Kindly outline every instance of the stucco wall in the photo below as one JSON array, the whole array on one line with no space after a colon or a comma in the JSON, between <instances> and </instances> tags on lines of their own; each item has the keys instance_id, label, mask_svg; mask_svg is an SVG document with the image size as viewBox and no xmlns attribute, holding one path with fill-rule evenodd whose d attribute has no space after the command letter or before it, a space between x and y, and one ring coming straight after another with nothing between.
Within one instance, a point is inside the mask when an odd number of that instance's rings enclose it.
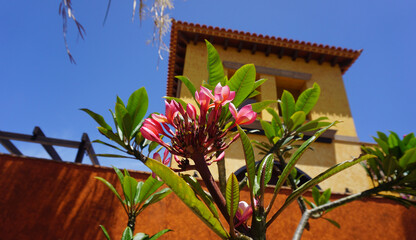
<instances>
[{"instance_id":1,"label":"stucco wall","mask_svg":"<svg viewBox=\"0 0 416 240\"><path fill-rule=\"evenodd\" d=\"M10 240L55 239L86 239L91 240L104 238L98 227L102 223L109 231L112 239L119 239L127 221L123 209L116 198L105 185L94 179L95 175L102 177L113 183L119 191L120 189L116 176L111 168L101 167L39 159L15 157L8 155L0 155L0 239ZM373 198L365 201L357 201L334 210L327 215L341 224L341 231L323 220L311 220L311 230L304 233L304 239L366 239L394 240L413 239L416 234L414 226L416 219L416 209L408 210L387 200ZM137 231L153 234L164 228L169 228L175 230L165 235L160 239L218 239L177 197L172 194L160 202L146 209L140 216L136 224ZM270 226L268 233L268 239L291 239L300 218L300 212L295 203ZM285 188L278 197L275 209L282 204L289 191ZM140 180L145 180L149 174L140 172L131 172L132 176ZM245 200L249 199L249 193L243 189L240 197ZM266 202L272 197L272 189L267 188ZM305 194L310 199L310 193ZM335 198L343 196L336 194Z\"/></svg>"}]
</instances>

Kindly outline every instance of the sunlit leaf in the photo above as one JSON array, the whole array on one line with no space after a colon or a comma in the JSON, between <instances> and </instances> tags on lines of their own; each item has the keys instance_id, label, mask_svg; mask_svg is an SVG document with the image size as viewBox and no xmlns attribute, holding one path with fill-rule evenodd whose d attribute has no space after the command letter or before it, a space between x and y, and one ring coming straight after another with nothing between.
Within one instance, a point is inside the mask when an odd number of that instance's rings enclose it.
<instances>
[{"instance_id":1,"label":"sunlit leaf","mask_svg":"<svg viewBox=\"0 0 416 240\"><path fill-rule=\"evenodd\" d=\"M182 177L192 188L198 195L210 210L216 218L219 218L218 212L212 198L209 194L204 191L199 183L194 177L187 175L182 175Z\"/></svg>"},{"instance_id":2,"label":"sunlit leaf","mask_svg":"<svg viewBox=\"0 0 416 240\"><path fill-rule=\"evenodd\" d=\"M130 136L131 139L139 130L142 121L147 111L148 107L148 96L146 91L144 87L143 87L133 92L133 93L128 100L127 109L132 121L132 130Z\"/></svg>"},{"instance_id":3,"label":"sunlit leaf","mask_svg":"<svg viewBox=\"0 0 416 240\"><path fill-rule=\"evenodd\" d=\"M174 172L169 168L161 163L153 159L147 158L144 164L148 167L160 177L168 187L170 187L175 194L212 230L219 236L224 239L228 239L229 237L228 233L225 230L221 223L211 212L206 205L197 198L194 193L191 187L181 178Z\"/></svg>"},{"instance_id":4,"label":"sunlit leaf","mask_svg":"<svg viewBox=\"0 0 416 240\"><path fill-rule=\"evenodd\" d=\"M240 135L240 138L242 143L245 159L248 177L249 183L249 187L252 189L254 185L255 171L255 161L253 148L249 138L241 128L241 127L237 125L238 130Z\"/></svg>"},{"instance_id":5,"label":"sunlit leaf","mask_svg":"<svg viewBox=\"0 0 416 240\"><path fill-rule=\"evenodd\" d=\"M95 177L95 179L99 180L105 184L116 196L122 204L124 204L122 199L118 192L116 190L111 183L110 183L106 180L100 177Z\"/></svg>"},{"instance_id":6,"label":"sunlit leaf","mask_svg":"<svg viewBox=\"0 0 416 240\"><path fill-rule=\"evenodd\" d=\"M215 87L219 82L224 83L224 69L222 63L222 62L216 49L215 48L209 41L205 40L208 54L208 59L207 66L209 78L208 79L208 84L212 86L213 87Z\"/></svg>"},{"instance_id":7,"label":"sunlit leaf","mask_svg":"<svg viewBox=\"0 0 416 240\"><path fill-rule=\"evenodd\" d=\"M290 120L290 118L295 112L295 100L292 94L289 92L285 90L284 89L280 103L282 111L282 116L284 120L285 125L288 125Z\"/></svg>"},{"instance_id":8,"label":"sunlit leaf","mask_svg":"<svg viewBox=\"0 0 416 240\"><path fill-rule=\"evenodd\" d=\"M257 113L259 113L266 108L271 104L277 102L274 100L266 100L264 101L258 102L251 104L252 108L253 111Z\"/></svg>"},{"instance_id":9,"label":"sunlit leaf","mask_svg":"<svg viewBox=\"0 0 416 240\"><path fill-rule=\"evenodd\" d=\"M313 108L317 102L319 98L320 94L320 88L318 84L314 83L312 88L310 88L302 92L298 98L296 102L295 109L296 113L298 111L302 111L307 115Z\"/></svg>"},{"instance_id":10,"label":"sunlit leaf","mask_svg":"<svg viewBox=\"0 0 416 240\"><path fill-rule=\"evenodd\" d=\"M132 240L133 237L133 233L130 227L127 227L124 231L122 235L122 236L121 240Z\"/></svg>"},{"instance_id":11,"label":"sunlit leaf","mask_svg":"<svg viewBox=\"0 0 416 240\"><path fill-rule=\"evenodd\" d=\"M236 93L234 100L232 101L235 106L238 107L247 97L252 91L254 84L256 75L256 71L254 65L252 64L246 64L238 69L228 82L228 86L229 86L231 91L235 91Z\"/></svg>"},{"instance_id":12,"label":"sunlit leaf","mask_svg":"<svg viewBox=\"0 0 416 240\"><path fill-rule=\"evenodd\" d=\"M102 116L88 109L84 108L83 108L79 110L81 110L85 112L91 116L100 126L110 131L112 131L112 130L111 126L108 125Z\"/></svg>"},{"instance_id":13,"label":"sunlit leaf","mask_svg":"<svg viewBox=\"0 0 416 240\"><path fill-rule=\"evenodd\" d=\"M226 202L227 210L230 216L230 220L231 222L236 213L238 206L240 197L239 190L239 184L237 179L233 172L228 179L227 181L226 188Z\"/></svg>"},{"instance_id":14,"label":"sunlit leaf","mask_svg":"<svg viewBox=\"0 0 416 240\"><path fill-rule=\"evenodd\" d=\"M137 186L138 182L133 178L129 176L125 176L124 179L123 185L123 189L125 194L126 200L132 204L133 206L134 199L136 195L137 190Z\"/></svg>"},{"instance_id":15,"label":"sunlit leaf","mask_svg":"<svg viewBox=\"0 0 416 240\"><path fill-rule=\"evenodd\" d=\"M195 92L197 91L194 85L193 84L187 77L183 76L176 76L177 80L178 79L186 86L190 93L193 98L195 99Z\"/></svg>"},{"instance_id":16,"label":"sunlit leaf","mask_svg":"<svg viewBox=\"0 0 416 240\"><path fill-rule=\"evenodd\" d=\"M102 230L102 231L105 236L107 240L111 240L111 239L107 231L103 225L99 225Z\"/></svg>"},{"instance_id":17,"label":"sunlit leaf","mask_svg":"<svg viewBox=\"0 0 416 240\"><path fill-rule=\"evenodd\" d=\"M161 231L150 237L149 240L155 240L162 236L164 234L173 230L168 229L165 229Z\"/></svg>"}]
</instances>

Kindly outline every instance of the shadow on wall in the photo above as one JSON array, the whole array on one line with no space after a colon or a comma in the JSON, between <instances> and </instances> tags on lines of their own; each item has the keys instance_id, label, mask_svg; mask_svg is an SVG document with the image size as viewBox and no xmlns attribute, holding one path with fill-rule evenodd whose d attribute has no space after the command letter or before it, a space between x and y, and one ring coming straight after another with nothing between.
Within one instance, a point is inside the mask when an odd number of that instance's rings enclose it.
<instances>
[{"instance_id":1,"label":"shadow on wall","mask_svg":"<svg viewBox=\"0 0 416 240\"><path fill-rule=\"evenodd\" d=\"M335 144L331 143L322 143L316 142L311 145L311 149L308 149L300 159L298 163L298 164L311 166L324 167L328 168L331 167L337 163L336 160L336 155Z\"/></svg>"},{"instance_id":2,"label":"shadow on wall","mask_svg":"<svg viewBox=\"0 0 416 240\"><path fill-rule=\"evenodd\" d=\"M5 176L7 171L8 178L1 178L0 184L5 187L8 191L1 191L0 205L2 209L2 216L8 216L0 219L0 226L10 226L4 230L0 227L3 239L81 239L102 239L99 227L100 223L107 223L117 224L115 217L109 210L119 205L116 198L112 197L108 190L98 185L94 178L101 171L98 167L96 172L88 169L90 166L70 164L69 167L61 167L69 164L35 159L24 159L24 161L13 159L13 161L0 161L1 175ZM106 170L103 175L112 182L116 182L116 175ZM24 167L27 161L33 161L30 167ZM97 230L91 232L91 227Z\"/></svg>"}]
</instances>

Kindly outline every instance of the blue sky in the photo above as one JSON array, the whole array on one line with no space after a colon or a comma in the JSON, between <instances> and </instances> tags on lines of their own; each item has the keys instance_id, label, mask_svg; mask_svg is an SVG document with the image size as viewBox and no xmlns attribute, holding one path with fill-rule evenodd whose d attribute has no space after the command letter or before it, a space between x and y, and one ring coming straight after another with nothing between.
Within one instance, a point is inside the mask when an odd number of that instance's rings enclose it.
<instances>
[{"instance_id":1,"label":"blue sky","mask_svg":"<svg viewBox=\"0 0 416 240\"><path fill-rule=\"evenodd\" d=\"M114 1L105 26L102 25L107 2L95 0L85 1L73 0L74 14L87 31L85 41L78 37L74 25L69 25L69 43L71 51L77 61L77 65L70 64L63 43L62 22L58 12L59 1L0 1L0 74L1 78L0 97L2 104L0 130L30 134L35 126L40 126L46 135L50 137L79 140L83 132L88 133L91 139L104 139L97 133L95 122L78 109L85 107L102 114L109 120L108 109L114 106L116 94L126 100L133 91L143 86L147 89L150 99L150 111L163 111L163 97L166 91L167 59L158 62L157 49L146 43L152 36L152 22L149 17L141 24L131 21L132 1L126 2ZM313 42L354 49L364 49L363 54L344 75L344 81L360 141L370 141L375 132L393 130L402 135L415 131L416 108L413 106L416 84L413 68L416 62L415 2L409 1L287 1L220 1L176 0L170 15L178 20L240 30L260 34ZM43 149L35 144L15 142L25 155L47 157ZM100 158L102 164L137 169L145 169L138 162L127 160L108 160ZM58 148L59 153L67 160L75 159L75 150ZM112 152L108 148L95 145L96 153ZM0 146L0 152L7 151Z\"/></svg>"}]
</instances>

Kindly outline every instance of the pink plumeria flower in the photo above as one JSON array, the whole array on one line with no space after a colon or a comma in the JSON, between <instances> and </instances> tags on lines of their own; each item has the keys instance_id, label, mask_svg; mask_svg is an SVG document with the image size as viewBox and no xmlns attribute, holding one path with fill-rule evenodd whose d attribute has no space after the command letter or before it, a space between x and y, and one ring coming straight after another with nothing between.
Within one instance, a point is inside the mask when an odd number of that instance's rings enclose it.
<instances>
[{"instance_id":1,"label":"pink plumeria flower","mask_svg":"<svg viewBox=\"0 0 416 240\"><path fill-rule=\"evenodd\" d=\"M188 115L192 120L196 120L197 112L196 108L191 104L190 105L188 102L186 111Z\"/></svg>"},{"instance_id":2,"label":"pink plumeria flower","mask_svg":"<svg viewBox=\"0 0 416 240\"><path fill-rule=\"evenodd\" d=\"M211 99L215 98L214 97L209 89L206 88L201 86L199 94L196 90L195 97L196 101L200 104L201 108L201 113L204 112L206 113L208 111L210 104Z\"/></svg>"},{"instance_id":3,"label":"pink plumeria flower","mask_svg":"<svg viewBox=\"0 0 416 240\"><path fill-rule=\"evenodd\" d=\"M218 83L214 91L215 94L214 99L213 99L216 105L221 105L223 106L235 99L235 91L230 91L230 90L229 86L226 86L222 87L220 83Z\"/></svg>"},{"instance_id":4,"label":"pink plumeria flower","mask_svg":"<svg viewBox=\"0 0 416 240\"><path fill-rule=\"evenodd\" d=\"M155 154L154 152L153 158L158 161L163 163L165 166L169 166L171 158L168 158L169 151L165 149L164 154L163 160L160 155L160 154L156 152ZM153 172L152 171L152 176L153 178L157 178L160 182L160 178Z\"/></svg>"},{"instance_id":5,"label":"pink plumeria flower","mask_svg":"<svg viewBox=\"0 0 416 240\"><path fill-rule=\"evenodd\" d=\"M237 112L237 110L233 103L230 103L229 108L230 111L236 121L235 123L238 125L247 125L252 123L256 120L257 114L256 112L252 111L252 107L251 105L247 105L242 108L241 108L239 112Z\"/></svg>"},{"instance_id":6,"label":"pink plumeria flower","mask_svg":"<svg viewBox=\"0 0 416 240\"><path fill-rule=\"evenodd\" d=\"M237 227L246 222L252 216L253 212L252 208L249 204L244 201L240 201L236 213L236 217L238 221L238 223L234 226Z\"/></svg>"},{"instance_id":7,"label":"pink plumeria flower","mask_svg":"<svg viewBox=\"0 0 416 240\"><path fill-rule=\"evenodd\" d=\"M168 146L167 144L160 139L159 135L161 134L170 138L170 137L163 129L162 124L157 121L154 119L149 118L144 121L143 125L140 129L140 131L144 138L145 138L158 143L165 147Z\"/></svg>"}]
</instances>

